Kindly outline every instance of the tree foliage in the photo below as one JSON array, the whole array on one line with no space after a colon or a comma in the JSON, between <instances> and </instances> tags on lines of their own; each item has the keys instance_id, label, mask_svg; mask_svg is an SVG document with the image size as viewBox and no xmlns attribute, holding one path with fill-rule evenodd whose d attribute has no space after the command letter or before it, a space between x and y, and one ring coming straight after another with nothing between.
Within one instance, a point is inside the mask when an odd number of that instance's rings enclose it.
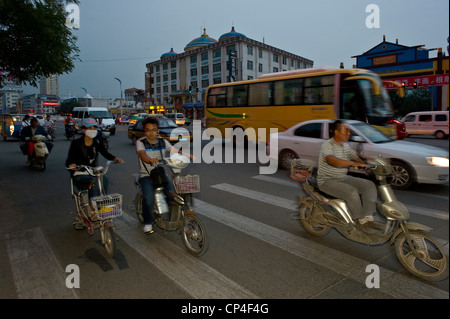
<instances>
[{"instance_id":1,"label":"tree foliage","mask_svg":"<svg viewBox=\"0 0 450 319\"><path fill-rule=\"evenodd\" d=\"M55 74L69 73L74 67L73 61L78 58L79 49L76 45L76 38L66 25L65 1L59 0L0 0L0 70L7 71L14 81L23 84L28 84L36 86L40 77ZM6 79L5 73L0 73L0 88ZM77 0L71 2L78 3Z\"/></svg>"},{"instance_id":2,"label":"tree foliage","mask_svg":"<svg viewBox=\"0 0 450 319\"><path fill-rule=\"evenodd\" d=\"M392 100L395 113L398 116L403 116L411 112L422 111L427 111L431 110L432 100L432 96L431 92L425 89L416 89L414 90L407 90L405 96L402 98L400 98L396 95L391 95Z\"/></svg>"}]
</instances>

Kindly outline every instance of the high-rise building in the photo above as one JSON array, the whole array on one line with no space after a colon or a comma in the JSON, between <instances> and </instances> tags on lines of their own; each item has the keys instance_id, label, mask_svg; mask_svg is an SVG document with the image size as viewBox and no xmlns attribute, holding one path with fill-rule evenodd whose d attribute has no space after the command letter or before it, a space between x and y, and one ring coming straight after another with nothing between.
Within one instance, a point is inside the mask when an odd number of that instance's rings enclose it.
<instances>
[{"instance_id":1,"label":"high-rise building","mask_svg":"<svg viewBox=\"0 0 450 319\"><path fill-rule=\"evenodd\" d=\"M48 77L42 76L40 79L40 94L47 95L52 95L59 96L59 75L55 74Z\"/></svg>"},{"instance_id":2,"label":"high-rise building","mask_svg":"<svg viewBox=\"0 0 450 319\"><path fill-rule=\"evenodd\" d=\"M162 54L159 60L146 64L147 70L145 74L145 105L163 105L167 107L173 107L177 110L182 110L184 103L203 103L204 92L209 85L234 81L257 79L261 74L308 68L313 67L313 61L300 56L249 38L243 34L238 32L232 27L231 31L224 34L217 40L208 36L205 29L201 36L190 41L184 48L184 53L176 53L172 48L169 52Z\"/></svg>"}]
</instances>

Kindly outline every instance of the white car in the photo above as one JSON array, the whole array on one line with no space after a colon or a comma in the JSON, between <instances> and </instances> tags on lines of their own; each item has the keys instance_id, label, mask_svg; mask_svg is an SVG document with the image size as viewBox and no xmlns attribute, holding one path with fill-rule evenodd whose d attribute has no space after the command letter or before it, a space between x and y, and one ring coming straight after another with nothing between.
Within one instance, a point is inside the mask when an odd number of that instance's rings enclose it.
<instances>
[{"instance_id":1,"label":"white car","mask_svg":"<svg viewBox=\"0 0 450 319\"><path fill-rule=\"evenodd\" d=\"M349 142L351 146L360 156L372 158L379 155L390 160L394 171L392 183L393 187L401 189L409 188L415 182L429 184L440 184L447 183L449 179L449 152L439 148L407 141L390 139L380 131L367 123L353 120L341 120L348 125L352 132ZM280 168L289 169L291 160L297 158L308 159L317 163L322 143L329 138L329 126L335 120L324 119L307 121L298 124L281 133L271 134L267 150L269 152L270 144L274 143L274 139L278 138L278 154L270 154L271 158L278 159Z\"/></svg>"}]
</instances>

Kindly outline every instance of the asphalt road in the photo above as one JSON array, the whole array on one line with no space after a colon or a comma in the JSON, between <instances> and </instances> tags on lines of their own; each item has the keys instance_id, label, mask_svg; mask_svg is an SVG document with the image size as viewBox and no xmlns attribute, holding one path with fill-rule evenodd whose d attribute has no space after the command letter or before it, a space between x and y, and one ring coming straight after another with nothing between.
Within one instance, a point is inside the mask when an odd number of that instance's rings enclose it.
<instances>
[{"instance_id":1,"label":"asphalt road","mask_svg":"<svg viewBox=\"0 0 450 319\"><path fill-rule=\"evenodd\" d=\"M125 214L116 221L119 249L117 257L109 260L101 244L99 234L90 237L83 231L72 230L70 213L75 208L70 193L69 177L63 166L70 142L62 138L62 128L58 129L54 149L47 162L47 170L43 172L27 167L16 141L0 142L0 288L0 298L64 298L173 299L178 300L172 311L179 313L188 306L188 300L201 299L191 304L200 305L203 299L218 299L216 312L226 313L226 305L234 299L240 301L249 298L262 309L262 305L276 299L394 299L448 299L449 284L447 280L439 282L425 282L409 274L397 260L392 246L388 244L371 247L346 240L334 230L320 239L307 234L292 216L295 212L295 199L302 192L297 184L288 178L286 172L279 171L272 175L260 175L259 164L251 163L234 164L206 163L191 164L184 172L201 175L202 192L196 196L195 207L207 229L210 242L209 252L199 258L191 257L184 249L180 236L174 232L166 233L159 230L152 236L144 235L133 211L133 199L136 193L132 175L137 172L138 164L134 147L126 137L126 126L119 126L116 135L110 138L110 152L126 160L125 164L112 166L109 172L110 192L123 193ZM448 183L444 185L415 185L412 190L396 192L397 197L410 208L412 221L419 222L434 228L433 234L445 245L448 253ZM367 288L367 265L378 265L381 277L380 288ZM76 265L80 272L80 288L66 288L67 280L72 273L65 268L70 265ZM442 141L421 138L419 142L439 143L448 149L448 140ZM214 149L217 153L221 146Z\"/></svg>"}]
</instances>

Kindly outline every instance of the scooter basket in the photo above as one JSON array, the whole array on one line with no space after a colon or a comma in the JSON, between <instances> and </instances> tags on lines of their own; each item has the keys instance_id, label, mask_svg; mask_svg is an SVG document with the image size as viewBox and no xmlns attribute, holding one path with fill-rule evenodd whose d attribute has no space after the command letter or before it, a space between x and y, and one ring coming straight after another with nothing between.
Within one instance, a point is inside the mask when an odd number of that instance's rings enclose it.
<instances>
[{"instance_id":1,"label":"scooter basket","mask_svg":"<svg viewBox=\"0 0 450 319\"><path fill-rule=\"evenodd\" d=\"M290 176L291 179L303 182L310 177L315 166L315 165L312 161L301 159L295 159L291 161L291 165Z\"/></svg>"},{"instance_id":2,"label":"scooter basket","mask_svg":"<svg viewBox=\"0 0 450 319\"><path fill-rule=\"evenodd\" d=\"M108 219L121 216L122 214L122 194L112 194L108 195L94 197L92 198L92 202L96 216L100 220Z\"/></svg>"},{"instance_id":3,"label":"scooter basket","mask_svg":"<svg viewBox=\"0 0 450 319\"><path fill-rule=\"evenodd\" d=\"M176 176L173 181L176 190L178 194L191 193L196 193L200 192L200 176L198 175L188 175L184 176Z\"/></svg>"}]
</instances>

